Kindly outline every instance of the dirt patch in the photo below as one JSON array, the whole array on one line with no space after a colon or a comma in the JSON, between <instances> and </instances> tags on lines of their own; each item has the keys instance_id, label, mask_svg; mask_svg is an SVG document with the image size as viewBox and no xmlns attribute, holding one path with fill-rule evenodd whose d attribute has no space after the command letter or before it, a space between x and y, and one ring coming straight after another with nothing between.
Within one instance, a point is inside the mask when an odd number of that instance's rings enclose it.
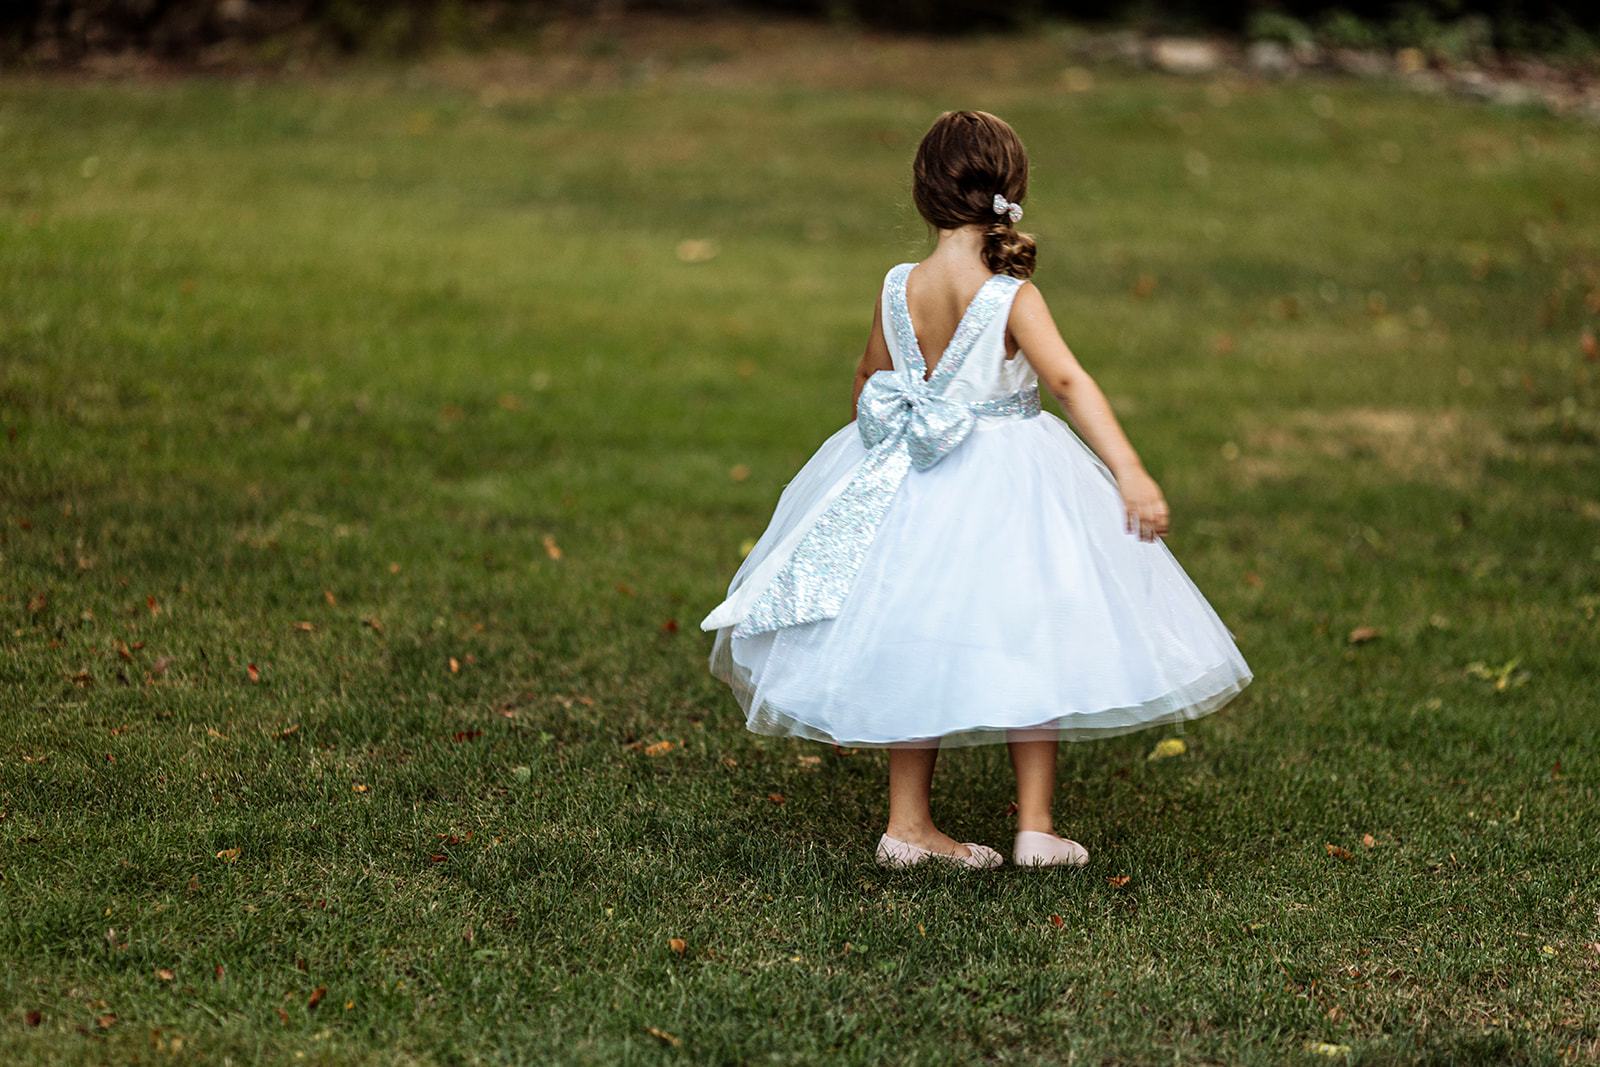
<instances>
[{"instance_id":1,"label":"dirt patch","mask_svg":"<svg viewBox=\"0 0 1600 1067\"><path fill-rule=\"evenodd\" d=\"M1480 479L1487 461L1507 455L1511 448L1499 430L1483 416L1458 410L1424 410L1360 407L1328 411L1308 410L1292 413L1275 423L1258 427L1247 434L1236 461L1248 481L1273 480L1291 476L1325 460L1372 466L1399 479L1428 481L1466 489Z\"/></svg>"}]
</instances>

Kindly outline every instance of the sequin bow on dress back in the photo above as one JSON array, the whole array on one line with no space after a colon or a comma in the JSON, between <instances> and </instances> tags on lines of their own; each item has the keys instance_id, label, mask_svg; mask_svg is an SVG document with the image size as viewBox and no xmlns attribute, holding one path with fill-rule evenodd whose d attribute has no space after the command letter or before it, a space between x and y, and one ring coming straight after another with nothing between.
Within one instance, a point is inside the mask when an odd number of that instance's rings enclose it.
<instances>
[{"instance_id":1,"label":"sequin bow on dress back","mask_svg":"<svg viewBox=\"0 0 1600 1067\"><path fill-rule=\"evenodd\" d=\"M756 576L702 624L715 628L732 612L740 613L733 632L738 638L835 617L842 606L886 510L910 470L927 471L964 442L980 418L1028 418L1040 413L1036 381L1014 391L974 398L971 383L958 389L961 367L978 342L997 325L1003 335L1006 313L1021 283L1013 277L991 276L974 296L933 373L928 376L906 302L906 278L914 264L903 264L888 275L885 294L897 350L906 356L901 366L875 373L864 386L858 404L857 428L868 453L863 462L841 485L786 554L770 556L767 573Z\"/></svg>"}]
</instances>

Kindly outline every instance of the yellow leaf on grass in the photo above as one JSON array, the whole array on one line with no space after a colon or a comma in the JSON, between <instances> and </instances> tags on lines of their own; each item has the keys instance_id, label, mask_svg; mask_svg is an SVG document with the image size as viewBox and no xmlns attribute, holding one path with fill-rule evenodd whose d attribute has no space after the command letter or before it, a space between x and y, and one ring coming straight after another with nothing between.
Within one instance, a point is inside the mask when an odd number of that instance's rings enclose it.
<instances>
[{"instance_id":1,"label":"yellow leaf on grass","mask_svg":"<svg viewBox=\"0 0 1600 1067\"><path fill-rule=\"evenodd\" d=\"M643 749L644 754L648 756L660 756L669 752L675 747L675 743L670 740L663 740L650 744Z\"/></svg>"},{"instance_id":2,"label":"yellow leaf on grass","mask_svg":"<svg viewBox=\"0 0 1600 1067\"><path fill-rule=\"evenodd\" d=\"M707 262L717 256L717 247L713 241L706 239L688 239L680 242L676 247L675 254L680 262L691 264Z\"/></svg>"},{"instance_id":3,"label":"yellow leaf on grass","mask_svg":"<svg viewBox=\"0 0 1600 1067\"><path fill-rule=\"evenodd\" d=\"M215 857L229 863L237 861L240 856L241 852L240 848L235 847L221 850L216 853Z\"/></svg>"},{"instance_id":4,"label":"yellow leaf on grass","mask_svg":"<svg viewBox=\"0 0 1600 1067\"><path fill-rule=\"evenodd\" d=\"M1155 761L1183 755L1187 750L1186 742L1181 738L1172 737L1163 739L1157 743L1147 756L1147 761Z\"/></svg>"},{"instance_id":5,"label":"yellow leaf on grass","mask_svg":"<svg viewBox=\"0 0 1600 1067\"><path fill-rule=\"evenodd\" d=\"M1344 1044L1336 1044L1327 1042L1307 1041L1305 1047L1307 1051L1315 1055L1330 1057L1340 1057L1348 1055L1351 1051L1351 1046Z\"/></svg>"},{"instance_id":6,"label":"yellow leaf on grass","mask_svg":"<svg viewBox=\"0 0 1600 1067\"><path fill-rule=\"evenodd\" d=\"M676 1047L681 1046L681 1039L669 1032L653 1026L646 1026L645 1029L647 1033L666 1044Z\"/></svg>"},{"instance_id":7,"label":"yellow leaf on grass","mask_svg":"<svg viewBox=\"0 0 1600 1067\"><path fill-rule=\"evenodd\" d=\"M687 948L687 944L685 940L677 937L669 938L668 945L673 953L681 956L685 954Z\"/></svg>"},{"instance_id":8,"label":"yellow leaf on grass","mask_svg":"<svg viewBox=\"0 0 1600 1067\"><path fill-rule=\"evenodd\" d=\"M553 535L545 535L542 540L543 547L548 557L552 560L560 560L563 554L562 551Z\"/></svg>"}]
</instances>

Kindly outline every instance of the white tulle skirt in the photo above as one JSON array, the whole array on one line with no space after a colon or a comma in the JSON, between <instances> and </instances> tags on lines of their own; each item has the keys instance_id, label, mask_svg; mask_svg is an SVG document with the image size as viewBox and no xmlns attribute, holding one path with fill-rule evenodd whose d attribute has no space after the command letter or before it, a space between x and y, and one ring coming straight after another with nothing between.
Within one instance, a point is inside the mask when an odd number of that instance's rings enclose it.
<instances>
[{"instance_id":1,"label":"white tulle skirt","mask_svg":"<svg viewBox=\"0 0 1600 1067\"><path fill-rule=\"evenodd\" d=\"M1144 543L1125 531L1121 498L1108 470L1062 420L1046 412L1031 419L985 420L961 445L929 470L909 473L877 533L843 609L836 618L739 639L730 626L716 631L710 669L735 692L753 732L800 737L847 746L915 745L948 747L1037 737L1084 740L1195 718L1218 709L1244 688L1253 676L1223 624L1163 543ZM819 497L864 458L865 449L853 422L830 437L785 488L769 526L734 577L730 596Z\"/></svg>"}]
</instances>

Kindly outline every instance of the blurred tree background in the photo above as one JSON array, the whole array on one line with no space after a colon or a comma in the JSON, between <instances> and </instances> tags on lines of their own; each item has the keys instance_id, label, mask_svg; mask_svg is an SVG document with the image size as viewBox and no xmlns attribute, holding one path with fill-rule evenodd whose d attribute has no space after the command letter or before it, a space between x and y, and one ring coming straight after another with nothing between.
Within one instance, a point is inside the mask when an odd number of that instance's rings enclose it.
<instances>
[{"instance_id":1,"label":"blurred tree background","mask_svg":"<svg viewBox=\"0 0 1600 1067\"><path fill-rule=\"evenodd\" d=\"M263 49L258 58L270 59L294 47L322 47L341 52L408 53L443 44L480 45L502 35L529 31L551 19L585 15L618 19L633 13L725 14L735 12L772 13L904 31L954 33L1020 29L1048 19L1118 23L1161 32L1227 32L1288 41L1315 39L1329 47L1372 48L1418 47L1454 54L1488 50L1590 56L1600 47L1600 5L1590 0L1203 0L1184 4L1145 0L1017 0L1004 4L965 0L503 0L16 0L0 7L0 46L11 57L27 56L51 62L70 62L96 53L133 51L171 60L190 60L219 45L234 44Z\"/></svg>"}]
</instances>

